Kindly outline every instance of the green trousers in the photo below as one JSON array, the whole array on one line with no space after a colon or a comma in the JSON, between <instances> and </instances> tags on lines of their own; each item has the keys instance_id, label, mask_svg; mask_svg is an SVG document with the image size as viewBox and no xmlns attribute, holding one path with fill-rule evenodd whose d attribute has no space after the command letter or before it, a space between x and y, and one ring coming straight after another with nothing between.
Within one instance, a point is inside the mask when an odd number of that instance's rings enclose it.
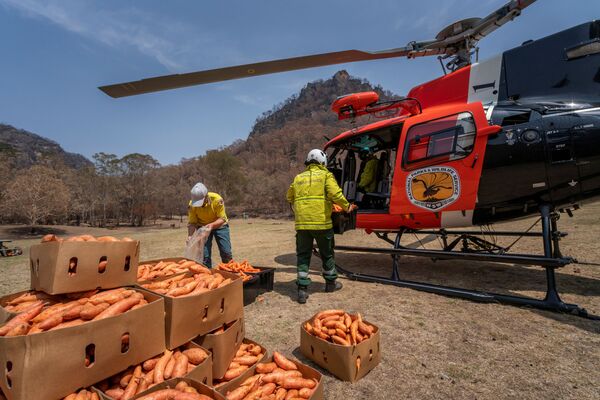
<instances>
[{"instance_id":1,"label":"green trousers","mask_svg":"<svg viewBox=\"0 0 600 400\"><path fill-rule=\"evenodd\" d=\"M334 281L337 277L337 272L335 267L334 252L334 233L332 228L327 230L297 230L296 236L297 272L297 284L300 286L308 286L311 282L309 275L309 269L313 246L313 241L316 241L323 264L323 276L326 281Z\"/></svg>"}]
</instances>

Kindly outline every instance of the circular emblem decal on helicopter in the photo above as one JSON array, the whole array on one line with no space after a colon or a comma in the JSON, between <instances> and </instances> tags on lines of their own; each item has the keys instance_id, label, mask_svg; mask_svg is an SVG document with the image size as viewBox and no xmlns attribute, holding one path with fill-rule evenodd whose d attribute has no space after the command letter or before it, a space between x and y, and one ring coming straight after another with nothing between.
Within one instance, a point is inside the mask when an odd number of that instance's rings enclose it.
<instances>
[{"instance_id":1,"label":"circular emblem decal on helicopter","mask_svg":"<svg viewBox=\"0 0 600 400\"><path fill-rule=\"evenodd\" d=\"M406 183L406 191L410 202L415 205L431 211L439 210L456 201L460 195L460 180L456 170L450 167L442 166L436 166L419 169L412 172L408 175Z\"/></svg>"}]
</instances>

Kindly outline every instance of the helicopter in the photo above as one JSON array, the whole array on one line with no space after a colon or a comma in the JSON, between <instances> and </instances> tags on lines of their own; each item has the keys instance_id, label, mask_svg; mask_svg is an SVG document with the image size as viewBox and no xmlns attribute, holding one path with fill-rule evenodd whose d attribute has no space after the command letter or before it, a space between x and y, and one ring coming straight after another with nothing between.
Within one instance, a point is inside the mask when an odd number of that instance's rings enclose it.
<instances>
[{"instance_id":1,"label":"helicopter","mask_svg":"<svg viewBox=\"0 0 600 400\"><path fill-rule=\"evenodd\" d=\"M556 286L555 270L578 261L562 255L558 242L567 234L558 230L557 221L564 212L569 216L584 202L592 201L600 195L600 21L591 21L537 40L533 40L479 63L477 45L480 40L516 17L536 0L511 0L485 17L463 19L445 27L433 40L409 42L405 47L373 52L351 50L298 57L175 75L170 75L104 86L98 89L115 98L247 77L343 63L399 57L437 56L444 75L415 87L402 99L381 102L376 92L345 94L334 101L331 108L340 120L374 116L381 120L350 129L329 140L324 148L328 153L328 167L334 174L348 200L360 204L355 215L334 214L335 232L341 234L352 229L365 229L392 247L335 246L337 251L389 254L393 260L390 278L349 271L338 265L339 271L351 279L388 284L484 302L497 302L568 313L595 319L580 306L563 302ZM543 299L492 293L400 279L399 260L401 256L427 257L436 260L459 260L541 266L546 272L546 294ZM528 217L539 213L539 220L526 231L494 231L496 237L541 237L542 254L519 254L486 239L483 229L457 230L468 226L483 227L498 222ZM377 158L376 190L367 193L358 186L365 154ZM424 241L440 240L442 249L417 248L401 244L401 239L407 232L430 235ZM531 231L541 221L541 232Z\"/></svg>"}]
</instances>

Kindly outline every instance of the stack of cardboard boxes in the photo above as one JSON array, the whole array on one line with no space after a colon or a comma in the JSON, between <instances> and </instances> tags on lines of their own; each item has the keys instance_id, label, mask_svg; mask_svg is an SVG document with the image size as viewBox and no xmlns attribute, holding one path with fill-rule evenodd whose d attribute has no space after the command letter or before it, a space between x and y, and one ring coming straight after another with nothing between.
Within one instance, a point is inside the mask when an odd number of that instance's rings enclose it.
<instances>
[{"instance_id":1,"label":"stack of cardboard boxes","mask_svg":"<svg viewBox=\"0 0 600 400\"><path fill-rule=\"evenodd\" d=\"M58 400L82 388L91 388L103 399L112 399L101 390L117 377L124 377L133 367L177 348L202 347L209 355L208 359L188 371L183 380L216 399L221 399L255 373L256 364L267 359L267 350L261 346L260 360L233 379L224 379L242 343L259 345L245 337L242 278L232 273L218 271L226 278L231 278L231 283L197 295L172 297L144 288L136 281L140 246L138 241L96 242L61 242L55 241L32 246L30 251L31 289L46 293L48 298L62 299L69 294L126 287L141 293L148 303L118 315L99 320L92 320L72 326L19 336L0 336L0 388L8 400ZM2 308L24 292L0 298L0 325L16 316ZM302 366L310 376L319 382L319 388L310 399L317 400L322 398L321 374L309 367ZM164 387L174 387L180 378L149 387L148 393Z\"/></svg>"}]
</instances>

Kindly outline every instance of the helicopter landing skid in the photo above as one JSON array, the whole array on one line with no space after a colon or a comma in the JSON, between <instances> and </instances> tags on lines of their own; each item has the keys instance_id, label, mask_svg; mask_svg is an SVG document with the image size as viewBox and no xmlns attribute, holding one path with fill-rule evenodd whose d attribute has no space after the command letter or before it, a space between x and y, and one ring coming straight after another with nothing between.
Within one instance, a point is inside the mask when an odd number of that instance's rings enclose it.
<instances>
[{"instance_id":1,"label":"helicopter landing skid","mask_svg":"<svg viewBox=\"0 0 600 400\"><path fill-rule=\"evenodd\" d=\"M533 233L525 232L525 236L539 236L543 237L544 251L544 256L524 254L507 254L502 251L453 251L444 238L444 250L414 249L405 247L400 245L400 239L407 230L399 230L394 241L379 233L378 237L395 246L391 249L350 246L335 246L336 250L368 253L389 254L393 257L392 274L390 278L366 274L351 272L337 265L338 271L350 279L354 280L387 284L443 295L457 297L480 302L492 302L520 306L527 306L539 309L567 313L590 319L600 319L600 317L589 314L586 310L577 305L563 302L558 293L555 276L555 269L577 261L571 258L562 256L559 249L558 241L563 235L557 229L558 214L551 212L550 206L544 204L540 207L542 227L542 233ZM536 265L545 268L546 274L546 294L543 300L527 297L499 294L438 285L400 279L399 270L399 257L403 255L425 257L440 260L482 261L526 265ZM472 236L473 232L465 233L453 231L438 231L438 235L450 234L467 235ZM503 232L500 236L510 236L523 235L523 233ZM486 243L476 241L479 246ZM491 250L500 250L495 247Z\"/></svg>"}]
</instances>

